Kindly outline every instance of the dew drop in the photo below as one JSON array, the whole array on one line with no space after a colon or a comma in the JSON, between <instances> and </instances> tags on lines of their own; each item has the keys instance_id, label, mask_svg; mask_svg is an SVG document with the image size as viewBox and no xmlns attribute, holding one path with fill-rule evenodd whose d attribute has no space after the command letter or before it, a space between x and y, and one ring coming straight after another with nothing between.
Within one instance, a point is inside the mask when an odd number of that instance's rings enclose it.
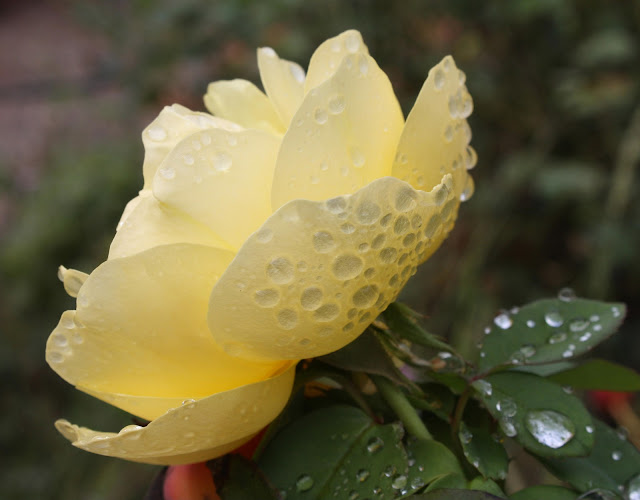
<instances>
[{"instance_id":1,"label":"dew drop","mask_svg":"<svg viewBox=\"0 0 640 500\"><path fill-rule=\"evenodd\" d=\"M512 326L513 322L513 321L509 315L505 312L501 312L501 313L497 315L494 319L494 324L500 328L504 330L508 329Z\"/></svg>"},{"instance_id":2,"label":"dew drop","mask_svg":"<svg viewBox=\"0 0 640 500\"><path fill-rule=\"evenodd\" d=\"M398 490L402 489L406 486L407 482L407 476L405 475L398 475L393 479L391 484L392 488Z\"/></svg>"},{"instance_id":3,"label":"dew drop","mask_svg":"<svg viewBox=\"0 0 640 500\"><path fill-rule=\"evenodd\" d=\"M558 293L558 299L564 302L570 302L576 299L576 295L573 289L566 287L561 289Z\"/></svg>"},{"instance_id":4,"label":"dew drop","mask_svg":"<svg viewBox=\"0 0 640 500\"><path fill-rule=\"evenodd\" d=\"M453 129L451 125L447 125L444 131L444 137L447 143L450 143L453 139Z\"/></svg>"},{"instance_id":5,"label":"dew drop","mask_svg":"<svg viewBox=\"0 0 640 500\"><path fill-rule=\"evenodd\" d=\"M378 295L378 288L374 285L368 285L361 288L355 292L352 298L353 304L358 308L362 309L370 307L374 304L376 299Z\"/></svg>"},{"instance_id":6,"label":"dew drop","mask_svg":"<svg viewBox=\"0 0 640 500\"><path fill-rule=\"evenodd\" d=\"M445 81L445 75L443 71L439 68L435 71L434 76L434 86L436 90L440 90L444 87Z\"/></svg>"},{"instance_id":7,"label":"dew drop","mask_svg":"<svg viewBox=\"0 0 640 500\"><path fill-rule=\"evenodd\" d=\"M395 196L394 205L397 210L401 212L406 212L411 210L415 208L417 203L417 193L412 189L407 187L399 190Z\"/></svg>"},{"instance_id":8,"label":"dew drop","mask_svg":"<svg viewBox=\"0 0 640 500\"><path fill-rule=\"evenodd\" d=\"M547 341L548 343L553 345L558 343L563 342L567 339L567 334L564 332L556 332L549 337Z\"/></svg>"},{"instance_id":9,"label":"dew drop","mask_svg":"<svg viewBox=\"0 0 640 500\"><path fill-rule=\"evenodd\" d=\"M277 314L277 318L278 322L283 329L288 330L295 328L298 322L298 315L294 310L290 309L283 309Z\"/></svg>"},{"instance_id":10,"label":"dew drop","mask_svg":"<svg viewBox=\"0 0 640 500\"><path fill-rule=\"evenodd\" d=\"M538 442L552 449L557 449L563 446L571 440L575 434L575 428L573 422L566 416L558 412L551 410L534 410L528 412L525 416L525 425L527 429Z\"/></svg>"},{"instance_id":11,"label":"dew drop","mask_svg":"<svg viewBox=\"0 0 640 500\"><path fill-rule=\"evenodd\" d=\"M322 302L323 297L323 293L321 289L317 287L309 287L302 292L300 301L303 309L310 311L315 310L319 308Z\"/></svg>"},{"instance_id":12,"label":"dew drop","mask_svg":"<svg viewBox=\"0 0 640 500\"><path fill-rule=\"evenodd\" d=\"M467 170L471 170L472 169L476 166L477 162L477 154L475 150L475 149L468 145L465 151L465 166Z\"/></svg>"},{"instance_id":13,"label":"dew drop","mask_svg":"<svg viewBox=\"0 0 640 500\"><path fill-rule=\"evenodd\" d=\"M66 347L69 343L67 337L63 334L59 332L54 332L50 337L52 343L56 346L62 348Z\"/></svg>"},{"instance_id":14,"label":"dew drop","mask_svg":"<svg viewBox=\"0 0 640 500\"><path fill-rule=\"evenodd\" d=\"M590 434L592 434L594 431L594 427L590 425L586 425L588 426L585 426L585 431Z\"/></svg>"},{"instance_id":15,"label":"dew drop","mask_svg":"<svg viewBox=\"0 0 640 500\"><path fill-rule=\"evenodd\" d=\"M349 223L343 223L340 228L342 232L346 234L350 234L354 233L356 229L355 226Z\"/></svg>"},{"instance_id":16,"label":"dew drop","mask_svg":"<svg viewBox=\"0 0 640 500\"><path fill-rule=\"evenodd\" d=\"M474 382L472 385L484 395L488 397L492 396L492 391L493 389L491 383L485 380L481 379Z\"/></svg>"},{"instance_id":17,"label":"dew drop","mask_svg":"<svg viewBox=\"0 0 640 500\"><path fill-rule=\"evenodd\" d=\"M327 200L326 204L327 208L330 212L334 214L338 214L344 211L346 207L346 200L342 197L335 197Z\"/></svg>"},{"instance_id":18,"label":"dew drop","mask_svg":"<svg viewBox=\"0 0 640 500\"><path fill-rule=\"evenodd\" d=\"M312 477L307 474L302 474L297 478L296 483L296 488L298 492L304 492L309 490L314 486L314 481Z\"/></svg>"},{"instance_id":19,"label":"dew drop","mask_svg":"<svg viewBox=\"0 0 640 500\"><path fill-rule=\"evenodd\" d=\"M467 175L465 181L463 189L460 195L460 201L465 202L471 198L475 190L475 186L472 175Z\"/></svg>"},{"instance_id":20,"label":"dew drop","mask_svg":"<svg viewBox=\"0 0 640 500\"><path fill-rule=\"evenodd\" d=\"M337 317L340 311L339 307L335 304L332 303L323 305L316 310L314 314L314 319L319 322L327 322L331 321Z\"/></svg>"},{"instance_id":21,"label":"dew drop","mask_svg":"<svg viewBox=\"0 0 640 500\"><path fill-rule=\"evenodd\" d=\"M396 249L391 247L387 247L380 251L380 258L383 263L388 263L386 264L393 262L396 258L397 254L397 250Z\"/></svg>"},{"instance_id":22,"label":"dew drop","mask_svg":"<svg viewBox=\"0 0 640 500\"><path fill-rule=\"evenodd\" d=\"M328 105L328 109L331 114L339 114L343 112L345 108L345 101L344 96L340 95L335 95L329 100Z\"/></svg>"},{"instance_id":23,"label":"dew drop","mask_svg":"<svg viewBox=\"0 0 640 500\"><path fill-rule=\"evenodd\" d=\"M367 480L369 478L370 474L369 470L365 469L360 469L356 474L356 478L359 482L363 482Z\"/></svg>"},{"instance_id":24,"label":"dew drop","mask_svg":"<svg viewBox=\"0 0 640 500\"><path fill-rule=\"evenodd\" d=\"M499 424L502 430L507 437L515 437L517 434L517 430L511 419L507 418L502 418L499 420Z\"/></svg>"},{"instance_id":25,"label":"dew drop","mask_svg":"<svg viewBox=\"0 0 640 500\"><path fill-rule=\"evenodd\" d=\"M331 234L325 231L319 231L314 234L313 239L313 243L315 250L319 253L327 253L332 251L336 246L336 244Z\"/></svg>"},{"instance_id":26,"label":"dew drop","mask_svg":"<svg viewBox=\"0 0 640 500\"><path fill-rule=\"evenodd\" d=\"M151 140L158 142L165 140L167 138L167 134L166 130L162 127L158 125L153 125L147 130L147 134Z\"/></svg>"},{"instance_id":27,"label":"dew drop","mask_svg":"<svg viewBox=\"0 0 640 500\"><path fill-rule=\"evenodd\" d=\"M535 321L532 320L528 320L526 321L526 325L528 328L532 328L536 326L536 325Z\"/></svg>"},{"instance_id":28,"label":"dew drop","mask_svg":"<svg viewBox=\"0 0 640 500\"><path fill-rule=\"evenodd\" d=\"M166 179L167 180L171 180L175 178L176 174L175 169L171 167L166 166L159 169L158 172L162 178Z\"/></svg>"},{"instance_id":29,"label":"dew drop","mask_svg":"<svg viewBox=\"0 0 640 500\"><path fill-rule=\"evenodd\" d=\"M639 474L629 480L626 487L626 493L625 498L628 500L640 500L640 474Z\"/></svg>"},{"instance_id":30,"label":"dew drop","mask_svg":"<svg viewBox=\"0 0 640 500\"><path fill-rule=\"evenodd\" d=\"M574 333L583 331L584 330L590 325L589 321L583 318L577 318L572 320L569 324L569 330Z\"/></svg>"},{"instance_id":31,"label":"dew drop","mask_svg":"<svg viewBox=\"0 0 640 500\"><path fill-rule=\"evenodd\" d=\"M261 228L256 234L256 239L261 243L268 243L273 237L273 231L269 228L264 227L266 228Z\"/></svg>"},{"instance_id":32,"label":"dew drop","mask_svg":"<svg viewBox=\"0 0 640 500\"><path fill-rule=\"evenodd\" d=\"M394 233L400 235L404 233L409 230L410 226L410 223L407 217L403 216L399 216L396 220L393 229Z\"/></svg>"},{"instance_id":33,"label":"dew drop","mask_svg":"<svg viewBox=\"0 0 640 500\"><path fill-rule=\"evenodd\" d=\"M556 311L551 311L546 313L544 317L546 324L554 328L562 326L564 320L560 313Z\"/></svg>"},{"instance_id":34,"label":"dew drop","mask_svg":"<svg viewBox=\"0 0 640 500\"><path fill-rule=\"evenodd\" d=\"M58 351L49 351L47 356L49 361L53 363L60 363L64 361L64 357L63 354Z\"/></svg>"},{"instance_id":35,"label":"dew drop","mask_svg":"<svg viewBox=\"0 0 640 500\"><path fill-rule=\"evenodd\" d=\"M536 352L536 348L532 345L528 344L527 345L523 345L519 350L519 351L524 357L525 358L529 358L535 355L537 351Z\"/></svg>"},{"instance_id":36,"label":"dew drop","mask_svg":"<svg viewBox=\"0 0 640 500\"><path fill-rule=\"evenodd\" d=\"M231 156L224 152L219 152L214 155L212 162L213 162L213 167L216 171L224 173L230 170L232 164L232 160Z\"/></svg>"},{"instance_id":37,"label":"dew drop","mask_svg":"<svg viewBox=\"0 0 640 500\"><path fill-rule=\"evenodd\" d=\"M374 224L379 218L381 214L381 210L379 206L375 203L371 201L365 201L357 208L356 215L358 220L361 224L368 225Z\"/></svg>"},{"instance_id":38,"label":"dew drop","mask_svg":"<svg viewBox=\"0 0 640 500\"><path fill-rule=\"evenodd\" d=\"M497 402L496 406L496 410L500 412L504 417L510 418L515 416L517 412L517 406L513 400L509 398L505 398Z\"/></svg>"},{"instance_id":39,"label":"dew drop","mask_svg":"<svg viewBox=\"0 0 640 500\"><path fill-rule=\"evenodd\" d=\"M335 277L343 281L354 278L359 275L363 268L363 260L355 255L345 254L337 257L332 264L332 270Z\"/></svg>"},{"instance_id":40,"label":"dew drop","mask_svg":"<svg viewBox=\"0 0 640 500\"><path fill-rule=\"evenodd\" d=\"M348 34L345 38L344 43L346 50L351 53L356 53L360 48L360 41L359 36L353 32Z\"/></svg>"},{"instance_id":41,"label":"dew drop","mask_svg":"<svg viewBox=\"0 0 640 500\"><path fill-rule=\"evenodd\" d=\"M273 307L278 303L280 299L280 295L278 291L274 289L263 289L255 292L254 297L254 301L260 306L265 308L269 308Z\"/></svg>"},{"instance_id":42,"label":"dew drop","mask_svg":"<svg viewBox=\"0 0 640 500\"><path fill-rule=\"evenodd\" d=\"M459 433L460 441L464 444L468 444L472 441L473 437L472 433L466 426L462 426Z\"/></svg>"},{"instance_id":43,"label":"dew drop","mask_svg":"<svg viewBox=\"0 0 640 500\"><path fill-rule=\"evenodd\" d=\"M371 454L373 454L381 450L384 446L384 441L379 437L372 437L368 442L366 446L367 451Z\"/></svg>"},{"instance_id":44,"label":"dew drop","mask_svg":"<svg viewBox=\"0 0 640 500\"><path fill-rule=\"evenodd\" d=\"M275 284L285 284L291 282L294 277L294 270L293 266L289 260L283 257L279 257L271 261L267 267L266 274Z\"/></svg>"}]
</instances>

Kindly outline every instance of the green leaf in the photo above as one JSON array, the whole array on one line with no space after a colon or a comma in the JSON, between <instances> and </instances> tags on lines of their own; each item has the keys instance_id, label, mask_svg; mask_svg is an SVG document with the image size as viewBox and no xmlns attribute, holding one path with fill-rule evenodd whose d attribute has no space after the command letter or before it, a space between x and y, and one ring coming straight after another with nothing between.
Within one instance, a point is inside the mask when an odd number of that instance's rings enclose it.
<instances>
[{"instance_id":1,"label":"green leaf","mask_svg":"<svg viewBox=\"0 0 640 500\"><path fill-rule=\"evenodd\" d=\"M428 411L434 414L446 422L450 422L450 416L453 412L455 408L456 399L452 392L447 387L443 385L431 382L419 385L425 396L419 397L408 393L407 397L411 404L416 408Z\"/></svg>"},{"instance_id":2,"label":"green leaf","mask_svg":"<svg viewBox=\"0 0 640 500\"><path fill-rule=\"evenodd\" d=\"M357 493L363 499L377 489L384 494L397 493L406 486L409 466L406 453L401 443L403 432L398 424L377 425L363 412L351 406L333 406L312 412L297 420L283 430L270 442L260 459L260 465L271 482L286 495L287 500L303 499L307 500L331 498L336 492L341 499Z\"/></svg>"},{"instance_id":3,"label":"green leaf","mask_svg":"<svg viewBox=\"0 0 640 500\"><path fill-rule=\"evenodd\" d=\"M417 439L408 441L407 450L409 461L408 484L411 489L406 496L411 496L412 492L417 490L439 478L446 475L451 474L462 476L463 472L461 467L456 457L446 446L439 442L434 440L422 440Z\"/></svg>"},{"instance_id":4,"label":"green leaf","mask_svg":"<svg viewBox=\"0 0 640 500\"><path fill-rule=\"evenodd\" d=\"M455 353L453 348L448 344L436 336L426 331L417 324L417 314L404 304L393 302L383 313L383 319L393 332L405 339L416 344L442 351Z\"/></svg>"},{"instance_id":5,"label":"green leaf","mask_svg":"<svg viewBox=\"0 0 640 500\"><path fill-rule=\"evenodd\" d=\"M492 480L483 478L482 476L478 476L469 482L468 487L471 490L483 491L491 494L497 497L507 499L506 495L498 485Z\"/></svg>"},{"instance_id":6,"label":"green leaf","mask_svg":"<svg viewBox=\"0 0 640 500\"><path fill-rule=\"evenodd\" d=\"M594 359L572 368L554 374L548 378L561 385L567 385L577 389L594 390L623 391L633 392L640 391L640 374L629 368L604 360Z\"/></svg>"},{"instance_id":7,"label":"green leaf","mask_svg":"<svg viewBox=\"0 0 640 500\"><path fill-rule=\"evenodd\" d=\"M484 344L480 354L479 369L485 371L497 366L505 364L521 365L547 363L570 359L585 353L614 333L622 321L626 312L625 304L607 303L583 299L545 299L534 302L514 311L500 313L485 331Z\"/></svg>"},{"instance_id":8,"label":"green leaf","mask_svg":"<svg viewBox=\"0 0 640 500\"><path fill-rule=\"evenodd\" d=\"M208 463L213 473L214 483L216 487L218 495L222 500L251 500L256 499L273 500L277 500L278 496L268 484L254 462L248 460L238 455L227 455Z\"/></svg>"},{"instance_id":9,"label":"green leaf","mask_svg":"<svg viewBox=\"0 0 640 500\"><path fill-rule=\"evenodd\" d=\"M577 494L575 491L560 486L550 485L539 485L524 489L510 495L510 500L576 500Z\"/></svg>"},{"instance_id":10,"label":"green leaf","mask_svg":"<svg viewBox=\"0 0 640 500\"><path fill-rule=\"evenodd\" d=\"M379 341L369 328L355 340L339 350L327 355L316 358L318 360L335 367L350 371L355 371L384 376L401 385L406 385L406 381L400 373L387 352L382 346Z\"/></svg>"},{"instance_id":11,"label":"green leaf","mask_svg":"<svg viewBox=\"0 0 640 500\"><path fill-rule=\"evenodd\" d=\"M593 435L586 430L592 423L592 418L578 398L565 392L560 386L544 378L531 374L511 371L494 374L472 384L486 407L493 417L497 419L504 434L517 440L522 446L540 456L553 457L580 456L587 455L593 446Z\"/></svg>"},{"instance_id":12,"label":"green leaf","mask_svg":"<svg viewBox=\"0 0 640 500\"><path fill-rule=\"evenodd\" d=\"M640 494L640 452L623 436L600 421L595 420L591 428L595 436L595 444L589 456L581 458L553 459L543 459L550 471L560 479L567 482L580 491L585 491L597 488L620 492L619 487L626 488L627 497L632 498L631 493Z\"/></svg>"},{"instance_id":13,"label":"green leaf","mask_svg":"<svg viewBox=\"0 0 640 500\"><path fill-rule=\"evenodd\" d=\"M507 453L502 444L498 442L492 437L487 428L481 427L472 427L462 422L460 428L458 436L466 459L485 477L498 480L502 480L506 478L509 461Z\"/></svg>"},{"instance_id":14,"label":"green leaf","mask_svg":"<svg viewBox=\"0 0 640 500\"><path fill-rule=\"evenodd\" d=\"M465 489L456 489L447 488L443 489L439 489L410 497L414 500L497 500L502 498L483 491L477 491Z\"/></svg>"},{"instance_id":15,"label":"green leaf","mask_svg":"<svg viewBox=\"0 0 640 500\"><path fill-rule=\"evenodd\" d=\"M441 476L436 479L425 489L425 493L431 492L436 490L451 489L465 489L467 484L465 477L461 474L455 473L451 473Z\"/></svg>"}]
</instances>

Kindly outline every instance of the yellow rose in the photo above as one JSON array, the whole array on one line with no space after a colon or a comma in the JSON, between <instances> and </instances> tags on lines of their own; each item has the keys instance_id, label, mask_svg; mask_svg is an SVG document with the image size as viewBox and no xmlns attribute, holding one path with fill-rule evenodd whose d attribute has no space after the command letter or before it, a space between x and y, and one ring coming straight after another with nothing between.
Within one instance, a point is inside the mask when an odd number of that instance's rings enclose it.
<instances>
[{"instance_id":1,"label":"yellow rose","mask_svg":"<svg viewBox=\"0 0 640 500\"><path fill-rule=\"evenodd\" d=\"M62 420L55 425L74 445L95 453L155 464L189 463L217 457L243 444L278 415L290 395L296 361L332 352L352 341L394 299L420 263L435 251L453 226L460 201L470 197L474 184L466 171L476 163L467 120L473 104L464 84L465 77L449 56L432 69L406 122L387 78L367 51L358 31L348 31L321 44L312 57L307 75L297 64L280 59L270 47L258 50L259 68L266 95L250 82L239 80L211 83L204 100L212 116L176 105L165 108L145 130L144 188L127 206L110 249L109 258L89 275L60 268L65 287L77 300L77 310L64 312L46 347L49 366L75 387L152 423L145 427L127 426L118 433L97 432Z\"/></svg>"}]
</instances>

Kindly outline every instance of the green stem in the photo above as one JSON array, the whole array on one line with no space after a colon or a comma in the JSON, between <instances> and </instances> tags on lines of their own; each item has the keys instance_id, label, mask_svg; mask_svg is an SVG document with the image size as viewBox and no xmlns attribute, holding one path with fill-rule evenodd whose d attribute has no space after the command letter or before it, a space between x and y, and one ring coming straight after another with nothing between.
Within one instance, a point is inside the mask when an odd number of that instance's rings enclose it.
<instances>
[{"instance_id":1,"label":"green stem","mask_svg":"<svg viewBox=\"0 0 640 500\"><path fill-rule=\"evenodd\" d=\"M433 438L416 411L400 388L395 385L384 377L376 375L369 375L378 389L381 395L400 419L408 433L421 439L432 440Z\"/></svg>"},{"instance_id":2,"label":"green stem","mask_svg":"<svg viewBox=\"0 0 640 500\"><path fill-rule=\"evenodd\" d=\"M472 392L470 386L467 387L462 394L458 400L454 413L452 421L452 435L455 443L457 435L461 420L464 413L464 410Z\"/></svg>"}]
</instances>

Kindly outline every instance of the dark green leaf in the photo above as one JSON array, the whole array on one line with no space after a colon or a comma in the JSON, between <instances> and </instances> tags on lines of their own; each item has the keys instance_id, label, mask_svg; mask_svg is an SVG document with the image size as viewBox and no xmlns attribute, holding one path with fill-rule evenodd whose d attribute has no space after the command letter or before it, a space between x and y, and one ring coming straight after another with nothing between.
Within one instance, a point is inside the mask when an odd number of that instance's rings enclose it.
<instances>
[{"instance_id":1,"label":"dark green leaf","mask_svg":"<svg viewBox=\"0 0 640 500\"><path fill-rule=\"evenodd\" d=\"M238 455L227 455L217 460L209 462L209 466L213 472L214 484L216 485L218 496L223 500L252 500L256 499L267 500L277 500L278 497L275 492L267 483L264 477L257 467L255 463L248 460Z\"/></svg>"},{"instance_id":2,"label":"dark green leaf","mask_svg":"<svg viewBox=\"0 0 640 500\"><path fill-rule=\"evenodd\" d=\"M559 385L532 374L509 371L493 374L473 384L487 409L498 421L505 435L514 438L527 449L541 456L555 457L578 456L587 455L593 445L593 435L586 430L592 423L591 417L578 398L565 392Z\"/></svg>"},{"instance_id":3,"label":"dark green leaf","mask_svg":"<svg viewBox=\"0 0 640 500\"><path fill-rule=\"evenodd\" d=\"M492 480L483 478L482 476L478 476L469 482L468 487L471 490L483 491L491 494L497 497L507 499L506 495L498 485Z\"/></svg>"},{"instance_id":4,"label":"dark green leaf","mask_svg":"<svg viewBox=\"0 0 640 500\"><path fill-rule=\"evenodd\" d=\"M550 470L560 479L567 482L580 491L585 491L598 488L614 491L619 491L619 487L631 488L636 495L640 495L640 452L620 434L600 421L595 420L591 428L595 436L595 444L589 456L583 458L549 459L544 460ZM629 497L631 492L626 490Z\"/></svg>"},{"instance_id":5,"label":"dark green leaf","mask_svg":"<svg viewBox=\"0 0 640 500\"><path fill-rule=\"evenodd\" d=\"M486 428L482 427L471 427L462 422L460 426L459 435L460 442L465 456L470 463L485 477L493 479L502 480L506 478L508 466L508 456L503 445L495 440Z\"/></svg>"},{"instance_id":6,"label":"dark green leaf","mask_svg":"<svg viewBox=\"0 0 640 500\"><path fill-rule=\"evenodd\" d=\"M575 500L578 494L574 491L560 486L550 485L539 485L524 489L510 495L510 500Z\"/></svg>"},{"instance_id":7,"label":"dark green leaf","mask_svg":"<svg viewBox=\"0 0 640 500\"><path fill-rule=\"evenodd\" d=\"M640 391L640 374L629 368L605 360L593 359L573 368L554 374L548 378L559 384L571 386L577 389L620 391L627 391L631 392Z\"/></svg>"},{"instance_id":8,"label":"dark green leaf","mask_svg":"<svg viewBox=\"0 0 640 500\"><path fill-rule=\"evenodd\" d=\"M377 425L363 412L351 406L334 406L315 411L295 421L283 430L270 442L260 459L260 465L268 478L278 489L285 492L287 500L302 499L306 500L332 498L335 492L342 498L357 493L364 498L377 488L385 494L395 493L406 486L409 466L406 453L401 443L403 432L401 427L395 424Z\"/></svg>"},{"instance_id":9,"label":"dark green leaf","mask_svg":"<svg viewBox=\"0 0 640 500\"><path fill-rule=\"evenodd\" d=\"M450 422L450 417L455 407L455 397L451 391L443 385L435 383L420 384L420 388L423 390L424 396L420 397L408 394L407 397L412 405L416 408L428 411L434 414L446 422Z\"/></svg>"},{"instance_id":10,"label":"dark green leaf","mask_svg":"<svg viewBox=\"0 0 640 500\"><path fill-rule=\"evenodd\" d=\"M383 312L383 316L384 320L391 330L403 338L413 343L441 351L450 352L454 352L451 346L436 336L426 331L417 324L415 312L408 307L400 303L394 302Z\"/></svg>"},{"instance_id":11,"label":"dark green leaf","mask_svg":"<svg viewBox=\"0 0 640 500\"><path fill-rule=\"evenodd\" d=\"M407 451L409 459L408 485L410 489L407 496L411 495L412 491L415 491L441 477L448 474L454 474L462 477L463 472L457 459L453 453L445 446L440 442L433 440L420 440L416 439L410 441L407 446Z\"/></svg>"},{"instance_id":12,"label":"dark green leaf","mask_svg":"<svg viewBox=\"0 0 640 500\"><path fill-rule=\"evenodd\" d=\"M455 473L450 473L439 477L432 482L425 490L425 492L429 492L437 490L448 489L462 489L466 488L467 484L465 477L461 474Z\"/></svg>"},{"instance_id":13,"label":"dark green leaf","mask_svg":"<svg viewBox=\"0 0 640 500\"><path fill-rule=\"evenodd\" d=\"M414 500L496 500L502 498L486 492L469 490L467 489L454 489L447 488L443 489L439 489L411 497Z\"/></svg>"},{"instance_id":14,"label":"dark green leaf","mask_svg":"<svg viewBox=\"0 0 640 500\"><path fill-rule=\"evenodd\" d=\"M558 299L544 299L524 306L515 312L503 312L495 318L493 324L485 329L486 334L479 361L479 370L484 371L503 364L521 365L547 363L571 359L588 351L614 333L622 321L626 311L624 304L616 303L607 303L583 299L562 300Z\"/></svg>"},{"instance_id":15,"label":"dark green leaf","mask_svg":"<svg viewBox=\"0 0 640 500\"><path fill-rule=\"evenodd\" d=\"M317 359L332 366L350 371L357 371L371 374L382 375L399 384L405 385L405 380L399 372L386 350L382 346L370 329L368 329L355 340L339 350L327 355L319 357Z\"/></svg>"}]
</instances>

